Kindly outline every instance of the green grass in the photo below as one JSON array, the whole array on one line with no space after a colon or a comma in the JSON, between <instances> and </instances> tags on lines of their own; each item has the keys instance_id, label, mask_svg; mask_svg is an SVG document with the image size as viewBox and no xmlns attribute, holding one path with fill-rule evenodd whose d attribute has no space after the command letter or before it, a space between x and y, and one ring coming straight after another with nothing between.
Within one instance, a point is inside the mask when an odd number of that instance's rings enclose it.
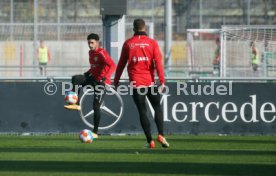
<instances>
[{"instance_id":1,"label":"green grass","mask_svg":"<svg viewBox=\"0 0 276 176\"><path fill-rule=\"evenodd\" d=\"M0 175L11 176L11 175L42 176L54 175L58 176L63 175L99 175L135 175L139 176L154 175L197 175L211 176L226 175L245 176L276 175L276 136L203 136L175 135L166 137L172 146L168 149L164 149L157 145L157 149L151 150L142 147L145 143L145 138L143 135L135 136L102 136L91 144L86 144L80 143L77 135L34 136L0 135Z\"/></svg>"}]
</instances>

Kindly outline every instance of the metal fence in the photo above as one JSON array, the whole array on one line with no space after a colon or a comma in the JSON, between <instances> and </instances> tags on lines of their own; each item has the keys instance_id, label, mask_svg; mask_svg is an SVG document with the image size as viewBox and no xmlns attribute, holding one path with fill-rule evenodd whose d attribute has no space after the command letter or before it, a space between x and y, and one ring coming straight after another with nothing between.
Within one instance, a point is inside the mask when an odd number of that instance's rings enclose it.
<instances>
[{"instance_id":1,"label":"metal fence","mask_svg":"<svg viewBox=\"0 0 276 176\"><path fill-rule=\"evenodd\" d=\"M37 55L37 50L40 41L44 41L45 44L50 51L51 59L47 65L46 70L46 76L67 76L82 73L89 69L88 52L88 48L86 40L87 35L92 32L99 34L99 35L102 40L103 30L102 23L59 23L61 24L53 23L40 23L36 24L32 23L16 23L12 24L6 23L0 23L0 77L36 77L45 76L40 74ZM132 24L127 22L125 25L125 37L128 38L133 35ZM153 37L153 24L148 23L149 36Z\"/></svg>"},{"instance_id":2,"label":"metal fence","mask_svg":"<svg viewBox=\"0 0 276 176\"><path fill-rule=\"evenodd\" d=\"M175 39L185 33L186 29L205 28L220 28L221 25L237 24L248 25L264 24L269 25L275 24L275 17L276 1L270 0L210 0L206 1L202 0L172 0L173 14L173 30L175 34ZM97 23L101 22L101 17L99 14L99 10L100 0L49 0L45 1L39 0L0 0L0 23L31 23L37 18L37 23L74 23L93 22ZM164 0L128 0L127 2L128 8L126 22L132 22L133 18L141 17L154 23L155 25L156 36L160 40L164 36L164 31L162 27L164 24ZM37 1L37 13L34 12L34 2ZM34 17L35 13L38 17Z\"/></svg>"},{"instance_id":3,"label":"metal fence","mask_svg":"<svg viewBox=\"0 0 276 176\"><path fill-rule=\"evenodd\" d=\"M52 59L48 66L48 76L66 76L86 70L88 66L87 55L87 48L85 40L87 33L94 31L101 35L102 31L102 20L99 11L100 0L50 0L46 1L38 0L26 0L22 1L12 0L0 0L0 77L9 77L20 76L24 77L33 76L40 76L35 50L38 46L39 40L44 40L51 51ZM172 2L173 20L172 24L173 38L171 51L172 59L171 66L166 73L167 76L191 77L196 76L216 76L213 72L212 59L215 46L213 39L209 39L199 38L192 34L195 47L200 49L194 49L190 51L189 45L191 41L187 34L187 29L194 28L219 28L223 25L232 24L275 24L275 13L276 1L250 0L241 1L239 0L210 0L206 1L198 0L189 0L185 1L173 0ZM132 23L133 19L139 17L145 19L147 23L153 24L154 38L158 40L161 50L163 50L164 42L164 28L165 24L164 19L164 0L127 0L128 8L126 18L126 24ZM131 25L126 25L126 39L132 35L132 29ZM268 71L267 76L272 76L275 70L274 67L267 67ZM274 58L274 53L264 53L268 58ZM270 59L269 63L275 63ZM234 69L232 73L238 73ZM251 74L242 74L246 76Z\"/></svg>"},{"instance_id":4,"label":"metal fence","mask_svg":"<svg viewBox=\"0 0 276 176\"><path fill-rule=\"evenodd\" d=\"M187 44L186 42L187 54L186 71L188 75L203 77L215 77L219 76L224 78L227 77L242 77L246 78L255 77L276 77L276 26L272 25L237 25L235 26L223 26L222 29L188 29L187 32ZM218 54L219 62L214 65L214 59ZM217 39L219 43L216 43ZM254 47L251 45L254 44Z\"/></svg>"},{"instance_id":5,"label":"metal fence","mask_svg":"<svg viewBox=\"0 0 276 176\"><path fill-rule=\"evenodd\" d=\"M9 77L18 76L22 77L35 76L41 76L38 67L37 50L40 40L44 40L51 54L51 59L47 67L47 76L52 76L56 75L63 76L70 74L78 73L88 69L88 52L86 38L89 33L94 32L102 36L102 24L53 24L55 23L47 24L37 24L36 26L32 23L25 23L23 24L0 24L0 52L1 56L0 63L0 76L4 77L9 76ZM35 32L35 28L37 28L37 32Z\"/></svg>"},{"instance_id":6,"label":"metal fence","mask_svg":"<svg viewBox=\"0 0 276 176\"><path fill-rule=\"evenodd\" d=\"M222 62L222 76L225 77L276 77L276 25L249 25L241 26L237 26L223 26L221 32L222 44L222 54L221 58Z\"/></svg>"}]
</instances>

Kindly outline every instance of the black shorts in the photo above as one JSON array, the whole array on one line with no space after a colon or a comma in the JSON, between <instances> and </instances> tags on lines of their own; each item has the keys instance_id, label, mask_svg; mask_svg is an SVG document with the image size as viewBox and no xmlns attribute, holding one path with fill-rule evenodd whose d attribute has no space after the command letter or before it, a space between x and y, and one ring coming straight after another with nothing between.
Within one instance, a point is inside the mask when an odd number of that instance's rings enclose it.
<instances>
[{"instance_id":1,"label":"black shorts","mask_svg":"<svg viewBox=\"0 0 276 176\"><path fill-rule=\"evenodd\" d=\"M92 77L87 74L83 74L85 75L74 75L72 78L72 83L74 87L73 88L75 92L80 92L77 90L75 90L77 84L78 85L82 86L82 88L93 88L94 90L94 102L96 101L101 104L103 100L103 98L106 92L106 89L104 84L97 81ZM90 87L85 87L88 86Z\"/></svg>"},{"instance_id":2,"label":"black shorts","mask_svg":"<svg viewBox=\"0 0 276 176\"><path fill-rule=\"evenodd\" d=\"M47 63L39 63L39 67L46 67L47 65Z\"/></svg>"}]
</instances>

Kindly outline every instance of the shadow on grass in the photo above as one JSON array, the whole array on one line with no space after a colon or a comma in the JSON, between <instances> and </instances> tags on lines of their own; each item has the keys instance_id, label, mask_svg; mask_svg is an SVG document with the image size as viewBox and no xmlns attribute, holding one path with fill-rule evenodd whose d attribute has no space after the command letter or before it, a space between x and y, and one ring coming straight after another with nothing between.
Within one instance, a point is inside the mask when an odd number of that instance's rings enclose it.
<instances>
[{"instance_id":1,"label":"shadow on grass","mask_svg":"<svg viewBox=\"0 0 276 176\"><path fill-rule=\"evenodd\" d=\"M260 136L260 140L256 139L251 139L247 137L238 139L232 138L235 136L229 136L230 138L227 136L220 137L216 136L212 137L206 136L206 138L202 138L205 136L196 136L193 138L187 138L187 136L183 136L183 138L179 138L179 137L175 138L174 136L167 136L168 140L171 142L180 142L207 143L213 142L224 143L235 143L264 144L276 144L276 137L275 140L271 140L263 139ZM14 136L15 139L21 141L36 141L43 140L41 141L48 140L61 142L59 141L71 141L79 138L77 134L76 135L68 136L50 136L52 135L46 136ZM124 136L120 137L116 136L112 137L108 136L101 136L100 140L109 142L114 141L118 142L119 141L125 142L134 141L146 141L145 137L143 135L139 136ZM8 136L1 137L0 135L0 139L2 138L5 140L9 140L13 137L6 137Z\"/></svg>"},{"instance_id":2,"label":"shadow on grass","mask_svg":"<svg viewBox=\"0 0 276 176\"><path fill-rule=\"evenodd\" d=\"M248 150L200 150L178 149L156 149L152 150L146 149L117 149L115 148L111 149L88 148L77 148L53 147L47 148L41 147L37 148L33 147L30 147L26 148L0 148L0 152L12 152L21 153L23 152L30 153L80 153L103 154L133 154L137 152L141 153L142 154L159 154L164 155L173 154L190 155L188 154L197 155L231 155L231 156L235 155L240 156L240 155L257 156L257 155L262 156L276 156L276 151L270 151Z\"/></svg>"},{"instance_id":3,"label":"shadow on grass","mask_svg":"<svg viewBox=\"0 0 276 176\"><path fill-rule=\"evenodd\" d=\"M179 138L175 139L171 139L170 141L180 142L184 142L201 143L211 143L209 142L218 143L239 143L244 144L242 143L255 144L276 144L276 140L266 140L248 139L225 139L225 137L220 139L219 138L215 139L205 138L207 139L197 138L192 139L188 139L182 138L184 139ZM170 139L169 136L168 139Z\"/></svg>"},{"instance_id":4,"label":"shadow on grass","mask_svg":"<svg viewBox=\"0 0 276 176\"><path fill-rule=\"evenodd\" d=\"M125 173L158 174L189 174L200 175L204 174L213 175L233 175L240 176L244 175L257 176L265 174L266 176L275 175L276 169L276 165L252 164L226 164L196 163L179 163L157 162L141 162L137 163L129 162L76 162L54 161L14 161L2 160L0 163L0 171L33 172L58 172L75 173L79 172L112 173Z\"/></svg>"}]
</instances>

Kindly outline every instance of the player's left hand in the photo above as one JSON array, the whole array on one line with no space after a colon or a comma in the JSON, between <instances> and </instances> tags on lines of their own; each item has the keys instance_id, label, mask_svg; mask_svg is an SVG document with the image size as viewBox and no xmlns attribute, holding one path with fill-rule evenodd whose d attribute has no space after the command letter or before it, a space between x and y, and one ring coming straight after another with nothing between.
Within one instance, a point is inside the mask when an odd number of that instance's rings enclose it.
<instances>
[{"instance_id":1,"label":"player's left hand","mask_svg":"<svg viewBox=\"0 0 276 176\"><path fill-rule=\"evenodd\" d=\"M105 82L106 78L104 76L99 82L99 84L105 85Z\"/></svg>"}]
</instances>

